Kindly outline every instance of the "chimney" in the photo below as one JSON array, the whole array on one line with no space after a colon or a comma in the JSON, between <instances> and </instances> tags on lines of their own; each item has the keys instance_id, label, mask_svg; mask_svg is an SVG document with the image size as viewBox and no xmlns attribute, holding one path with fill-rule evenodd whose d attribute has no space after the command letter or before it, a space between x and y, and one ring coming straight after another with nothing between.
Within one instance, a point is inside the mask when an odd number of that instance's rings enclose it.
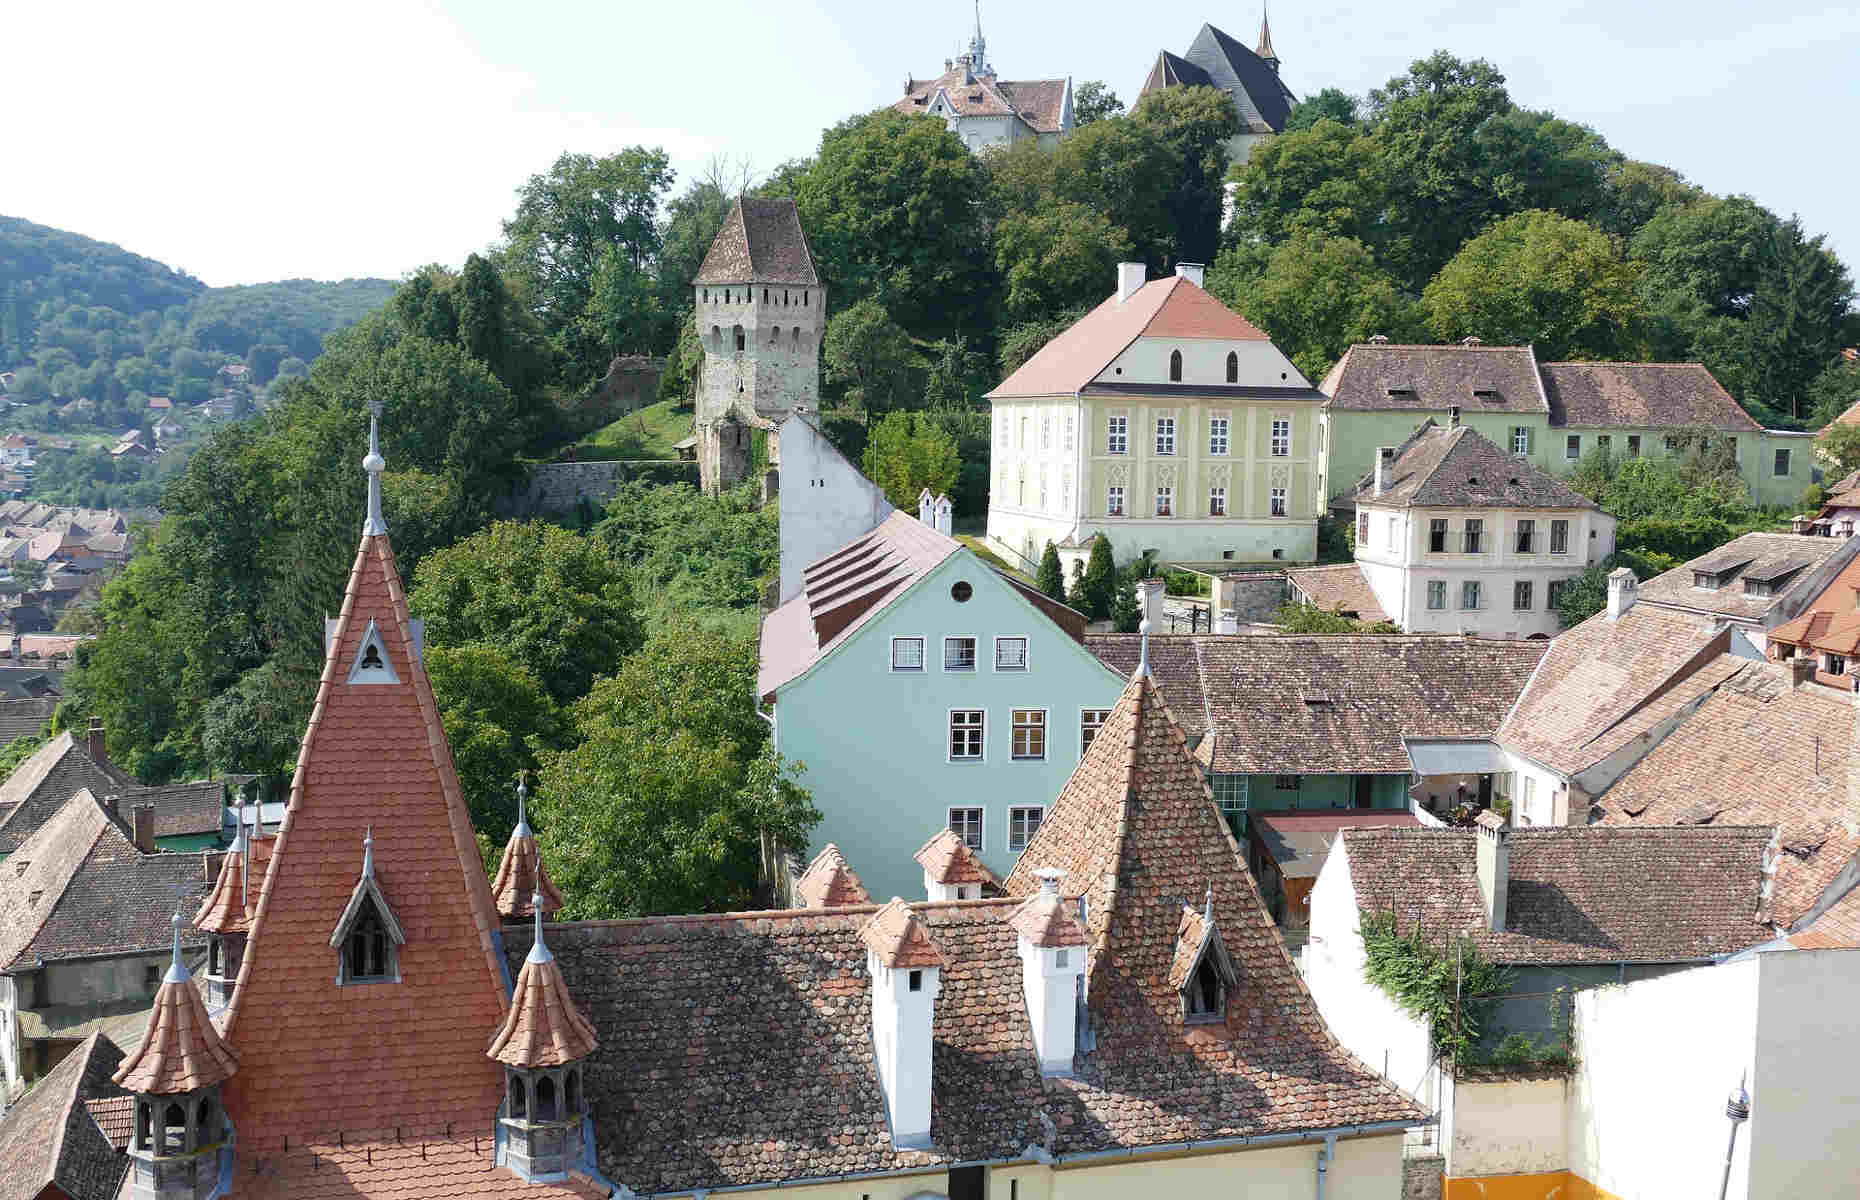
<instances>
[{"instance_id":1,"label":"chimney","mask_svg":"<svg viewBox=\"0 0 1860 1200\"><path fill-rule=\"evenodd\" d=\"M1389 446L1378 447L1377 456L1373 467L1374 475L1374 494L1379 496L1392 489L1392 478L1396 455L1396 448Z\"/></svg>"},{"instance_id":2,"label":"chimney","mask_svg":"<svg viewBox=\"0 0 1860 1200\"><path fill-rule=\"evenodd\" d=\"M1816 664L1813 652L1805 647L1788 660L1788 667L1792 691L1816 680Z\"/></svg>"},{"instance_id":3,"label":"chimney","mask_svg":"<svg viewBox=\"0 0 1860 1200\"><path fill-rule=\"evenodd\" d=\"M1161 631L1164 611L1165 582L1160 576L1138 580L1139 597L1143 619L1149 621L1153 630Z\"/></svg>"},{"instance_id":4,"label":"chimney","mask_svg":"<svg viewBox=\"0 0 1860 1200\"><path fill-rule=\"evenodd\" d=\"M934 500L930 491L926 487L920 491L918 499L918 515L921 523L934 526Z\"/></svg>"},{"instance_id":5,"label":"chimney","mask_svg":"<svg viewBox=\"0 0 1860 1200\"><path fill-rule=\"evenodd\" d=\"M940 495L935 498L933 505L934 525L937 531L943 535L953 537L953 505L946 495Z\"/></svg>"},{"instance_id":6,"label":"chimney","mask_svg":"<svg viewBox=\"0 0 1860 1200\"><path fill-rule=\"evenodd\" d=\"M1622 567L1614 570L1608 575L1607 615L1609 620L1617 620L1633 607L1637 599L1638 578L1630 568Z\"/></svg>"},{"instance_id":7,"label":"chimney","mask_svg":"<svg viewBox=\"0 0 1860 1200\"><path fill-rule=\"evenodd\" d=\"M1219 611L1215 625L1215 632L1227 635L1237 634L1238 630L1237 612L1231 608L1224 608Z\"/></svg>"},{"instance_id":8,"label":"chimney","mask_svg":"<svg viewBox=\"0 0 1860 1200\"><path fill-rule=\"evenodd\" d=\"M1476 862L1477 880L1489 927L1493 932L1505 929L1507 896L1509 880L1509 830L1504 819L1489 809L1480 813L1476 820L1477 833Z\"/></svg>"},{"instance_id":9,"label":"chimney","mask_svg":"<svg viewBox=\"0 0 1860 1200\"><path fill-rule=\"evenodd\" d=\"M929 1149L932 1099L933 1033L935 1001L939 991L942 959L923 924L902 900L895 897L869 918L859 934L867 949L867 966L872 978L872 1038L882 1089L885 1095L894 1148Z\"/></svg>"},{"instance_id":10,"label":"chimney","mask_svg":"<svg viewBox=\"0 0 1860 1200\"><path fill-rule=\"evenodd\" d=\"M1078 983L1084 968L1086 934L1059 894L1058 884L1063 872L1049 867L1034 872L1040 881L1040 890L1014 911L1008 922L1017 932L1017 950L1023 966L1023 987L1034 1047L1043 1076L1072 1076L1078 1020Z\"/></svg>"},{"instance_id":11,"label":"chimney","mask_svg":"<svg viewBox=\"0 0 1860 1200\"><path fill-rule=\"evenodd\" d=\"M89 719L86 742L86 751L92 761L100 763L108 761L105 730L100 718L93 715Z\"/></svg>"},{"instance_id":12,"label":"chimney","mask_svg":"<svg viewBox=\"0 0 1860 1200\"><path fill-rule=\"evenodd\" d=\"M1117 269L1117 288L1118 300L1120 304L1126 301L1145 285L1147 277L1147 266L1141 262L1119 263Z\"/></svg>"},{"instance_id":13,"label":"chimney","mask_svg":"<svg viewBox=\"0 0 1860 1200\"><path fill-rule=\"evenodd\" d=\"M111 817L118 821L122 821L120 799L116 793L103 796L101 801L104 807Z\"/></svg>"},{"instance_id":14,"label":"chimney","mask_svg":"<svg viewBox=\"0 0 1860 1200\"><path fill-rule=\"evenodd\" d=\"M136 805L133 810L133 831L134 843L139 851L148 854L157 853L154 830L155 814L154 804Z\"/></svg>"},{"instance_id":15,"label":"chimney","mask_svg":"<svg viewBox=\"0 0 1860 1200\"><path fill-rule=\"evenodd\" d=\"M1185 279L1197 287L1205 288L1205 264L1186 262L1181 262L1176 265L1175 273L1179 277Z\"/></svg>"},{"instance_id":16,"label":"chimney","mask_svg":"<svg viewBox=\"0 0 1860 1200\"><path fill-rule=\"evenodd\" d=\"M1457 405L1453 405L1449 407L1448 420L1448 429L1459 427L1461 421L1461 406Z\"/></svg>"}]
</instances>

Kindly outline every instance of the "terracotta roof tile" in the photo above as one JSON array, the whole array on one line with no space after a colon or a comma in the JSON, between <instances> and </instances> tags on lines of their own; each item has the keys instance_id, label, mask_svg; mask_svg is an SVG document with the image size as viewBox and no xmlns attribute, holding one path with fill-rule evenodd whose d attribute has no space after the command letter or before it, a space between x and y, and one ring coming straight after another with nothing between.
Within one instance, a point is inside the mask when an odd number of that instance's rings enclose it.
<instances>
[{"instance_id":1,"label":"terracotta roof tile","mask_svg":"<svg viewBox=\"0 0 1860 1200\"><path fill-rule=\"evenodd\" d=\"M1384 507L1496 507L1538 509L1596 509L1594 502L1529 462L1511 455L1466 425L1445 428L1428 419L1399 448L1391 473L1391 486L1380 495L1374 492L1374 473L1366 474L1358 482L1355 500L1360 505Z\"/></svg>"},{"instance_id":2,"label":"terracotta roof tile","mask_svg":"<svg viewBox=\"0 0 1860 1200\"><path fill-rule=\"evenodd\" d=\"M1790 942L1800 949L1860 948L1860 885L1848 891L1817 918L1790 936Z\"/></svg>"},{"instance_id":3,"label":"terracotta roof tile","mask_svg":"<svg viewBox=\"0 0 1860 1200\"><path fill-rule=\"evenodd\" d=\"M804 908L823 908L870 904L871 898L860 879L847 862L836 844L829 842L795 883L795 895Z\"/></svg>"},{"instance_id":4,"label":"terracotta roof tile","mask_svg":"<svg viewBox=\"0 0 1860 1200\"><path fill-rule=\"evenodd\" d=\"M1008 919L1008 925L1033 946L1044 948L1061 948L1087 945L1087 935L1076 917L1073 907L1056 892L1042 889L1024 900Z\"/></svg>"},{"instance_id":5,"label":"terracotta roof tile","mask_svg":"<svg viewBox=\"0 0 1860 1200\"><path fill-rule=\"evenodd\" d=\"M144 1039L113 1076L113 1081L128 1091L153 1095L173 1095L224 1082L238 1069L238 1057L226 1044L211 1021L200 993L181 964L178 949L174 964L154 998ZM178 932L179 916L174 918Z\"/></svg>"},{"instance_id":6,"label":"terracotta roof tile","mask_svg":"<svg viewBox=\"0 0 1860 1200\"><path fill-rule=\"evenodd\" d=\"M116 1096L119 1091L108 1081L122 1054L108 1039L94 1033L65 1057L0 1118L0 1200L44 1200L54 1196L70 1200L114 1200L129 1165L92 1118L85 1101L92 1096Z\"/></svg>"},{"instance_id":7,"label":"terracotta roof tile","mask_svg":"<svg viewBox=\"0 0 1860 1200\"><path fill-rule=\"evenodd\" d=\"M611 1192L580 1171L555 1183L529 1183L496 1163L493 1130L488 1119L474 1129L407 1126L381 1131L384 1136L308 1142L293 1139L288 1151L276 1149L248 1162L243 1129L240 1137L241 1164L226 1200L356 1200L360 1198L415 1200L424 1197L527 1200L604 1199Z\"/></svg>"},{"instance_id":8,"label":"terracotta roof tile","mask_svg":"<svg viewBox=\"0 0 1860 1200\"><path fill-rule=\"evenodd\" d=\"M495 908L505 921L521 920L534 915L531 907L533 894L541 893L544 915L559 912L564 904L563 897L548 875L537 841L520 803L520 816L507 844L491 887Z\"/></svg>"},{"instance_id":9,"label":"terracotta roof tile","mask_svg":"<svg viewBox=\"0 0 1860 1200\"><path fill-rule=\"evenodd\" d=\"M1760 620L1780 603L1792 602L1813 583L1814 571L1850 544L1846 539L1779 533L1747 533L1714 550L1639 584L1639 600L1749 621ZM1717 573L1720 587L1712 589L1697 587L1695 575L1702 570ZM1759 592L1746 591L1745 580L1756 579L1768 586Z\"/></svg>"},{"instance_id":10,"label":"terracotta roof tile","mask_svg":"<svg viewBox=\"0 0 1860 1200\"><path fill-rule=\"evenodd\" d=\"M1324 611L1352 615L1361 620L1374 622L1388 619L1357 563L1292 569L1286 573L1294 586L1311 603Z\"/></svg>"},{"instance_id":11,"label":"terracotta roof tile","mask_svg":"<svg viewBox=\"0 0 1860 1200\"><path fill-rule=\"evenodd\" d=\"M275 838L260 838L239 842L223 856L212 890L202 903L194 919L195 926L204 931L222 934L245 933L258 903Z\"/></svg>"},{"instance_id":12,"label":"terracotta roof tile","mask_svg":"<svg viewBox=\"0 0 1860 1200\"><path fill-rule=\"evenodd\" d=\"M1457 404L1467 412L1549 413L1549 406L1531 347L1525 346L1418 345L1357 343L1347 350L1318 388L1331 399L1330 407L1336 410L1442 412ZM1373 464L1339 464L1340 471L1366 469Z\"/></svg>"},{"instance_id":13,"label":"terracotta roof tile","mask_svg":"<svg viewBox=\"0 0 1860 1200\"><path fill-rule=\"evenodd\" d=\"M895 898L876 911L860 929L860 939L882 965L895 969L940 967L945 962L927 932L924 925L904 902Z\"/></svg>"},{"instance_id":14,"label":"terracotta roof tile","mask_svg":"<svg viewBox=\"0 0 1860 1200\"><path fill-rule=\"evenodd\" d=\"M1562 362L1542 364L1545 391L1551 406L1551 424L1558 426L1615 428L1669 428L1700 427L1737 432L1759 433L1763 427L1740 407L1703 365L1696 363L1632 363Z\"/></svg>"},{"instance_id":15,"label":"terracotta roof tile","mask_svg":"<svg viewBox=\"0 0 1860 1200\"><path fill-rule=\"evenodd\" d=\"M940 90L959 116L1016 116L1036 133L1060 133L1069 83L1067 79L1004 81L991 76L976 76L964 66L955 66L934 79L910 80L904 96L888 107L903 114L926 114Z\"/></svg>"},{"instance_id":16,"label":"terracotta roof tile","mask_svg":"<svg viewBox=\"0 0 1860 1200\"><path fill-rule=\"evenodd\" d=\"M819 280L793 198L763 198L739 196L705 256L694 284L755 283L819 286Z\"/></svg>"},{"instance_id":17,"label":"terracotta roof tile","mask_svg":"<svg viewBox=\"0 0 1860 1200\"><path fill-rule=\"evenodd\" d=\"M933 835L914 856L931 880L941 884L950 885L974 883L999 888L1000 880L976 855L954 831L946 828Z\"/></svg>"},{"instance_id":18,"label":"terracotta roof tile","mask_svg":"<svg viewBox=\"0 0 1860 1200\"><path fill-rule=\"evenodd\" d=\"M588 1057L599 1046L595 1030L577 1008L554 958L541 945L533 945L516 981L510 1009L486 1052L489 1057L506 1065L525 1069L558 1066Z\"/></svg>"},{"instance_id":19,"label":"terracotta roof tile","mask_svg":"<svg viewBox=\"0 0 1860 1200\"><path fill-rule=\"evenodd\" d=\"M1401 927L1438 940L1463 934L1493 961L1502 964L1677 962L1708 958L1746 948L1773 936L1760 918L1766 880L1765 864L1775 831L1768 827L1715 826L1703 828L1523 828L1511 830L1506 928L1490 930L1477 883L1475 833L1470 830L1379 828L1345 830L1340 836L1361 912L1396 914Z\"/></svg>"}]
</instances>

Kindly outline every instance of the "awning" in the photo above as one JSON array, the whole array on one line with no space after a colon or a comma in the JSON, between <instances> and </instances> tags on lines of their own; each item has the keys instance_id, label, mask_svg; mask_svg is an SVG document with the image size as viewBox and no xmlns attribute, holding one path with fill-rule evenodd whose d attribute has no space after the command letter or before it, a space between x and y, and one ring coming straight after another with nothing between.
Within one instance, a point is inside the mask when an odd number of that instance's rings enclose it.
<instances>
[{"instance_id":1,"label":"awning","mask_svg":"<svg viewBox=\"0 0 1860 1200\"><path fill-rule=\"evenodd\" d=\"M1424 776L1489 774L1506 770L1502 753L1495 743L1488 740L1451 739L1403 739L1414 773Z\"/></svg>"}]
</instances>

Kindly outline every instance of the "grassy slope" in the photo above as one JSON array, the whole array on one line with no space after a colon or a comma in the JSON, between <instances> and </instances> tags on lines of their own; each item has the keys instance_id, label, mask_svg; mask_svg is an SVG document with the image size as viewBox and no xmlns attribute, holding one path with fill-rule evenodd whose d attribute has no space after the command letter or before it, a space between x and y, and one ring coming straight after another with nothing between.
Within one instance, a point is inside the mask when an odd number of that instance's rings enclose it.
<instances>
[{"instance_id":1,"label":"grassy slope","mask_svg":"<svg viewBox=\"0 0 1860 1200\"><path fill-rule=\"evenodd\" d=\"M670 400L644 407L592 432L572 447L574 457L581 461L660 459L672 460L678 457L675 444L693 433L693 418L690 408L675 408Z\"/></svg>"}]
</instances>

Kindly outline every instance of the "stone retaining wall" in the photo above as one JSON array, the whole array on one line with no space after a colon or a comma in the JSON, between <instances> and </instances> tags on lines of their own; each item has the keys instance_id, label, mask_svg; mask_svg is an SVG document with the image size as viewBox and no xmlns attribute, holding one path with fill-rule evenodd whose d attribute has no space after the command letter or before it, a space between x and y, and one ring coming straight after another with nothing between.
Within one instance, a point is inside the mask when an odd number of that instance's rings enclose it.
<instances>
[{"instance_id":1,"label":"stone retaining wall","mask_svg":"<svg viewBox=\"0 0 1860 1200\"><path fill-rule=\"evenodd\" d=\"M505 495L497 505L500 516L520 518L573 511L583 499L598 504L612 498L624 482L639 479L655 482L697 482L697 464L693 462L665 460L615 461L543 464L533 469L527 488Z\"/></svg>"}]
</instances>

